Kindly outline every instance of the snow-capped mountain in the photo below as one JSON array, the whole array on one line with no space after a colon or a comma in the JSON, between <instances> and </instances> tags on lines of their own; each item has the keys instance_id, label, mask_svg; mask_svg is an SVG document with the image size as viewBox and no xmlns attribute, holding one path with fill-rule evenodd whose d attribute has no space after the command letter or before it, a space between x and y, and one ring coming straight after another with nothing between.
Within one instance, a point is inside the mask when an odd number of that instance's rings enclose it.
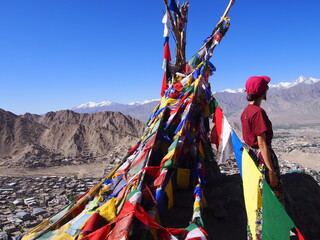
<instances>
[{"instance_id":1,"label":"snow-capped mountain","mask_svg":"<svg viewBox=\"0 0 320 240\"><path fill-rule=\"evenodd\" d=\"M101 107L108 106L109 106L113 104L112 102L108 101L104 101L99 103L91 102L87 102L89 103L79 105L74 108L80 109L87 108Z\"/></svg>"},{"instance_id":2,"label":"snow-capped mountain","mask_svg":"<svg viewBox=\"0 0 320 240\"><path fill-rule=\"evenodd\" d=\"M149 100L142 102L134 102L127 104L122 104L108 101L104 101L99 103L91 102L85 103L87 104L82 104L72 108L71 110L78 113L93 113L107 111L120 112L125 115L129 115L133 117L142 121L146 121L154 108L159 102L159 99L152 99L154 100Z\"/></svg>"},{"instance_id":3,"label":"snow-capped mountain","mask_svg":"<svg viewBox=\"0 0 320 240\"><path fill-rule=\"evenodd\" d=\"M277 84L269 84L270 89L273 88L283 89L293 87L300 84L313 84L319 82L320 82L320 79L312 78L313 77L307 78L300 76L299 78L292 82L281 82ZM234 90L232 89L226 89L221 92L236 93L240 93L245 91L245 89L243 88L239 88Z\"/></svg>"},{"instance_id":4,"label":"snow-capped mountain","mask_svg":"<svg viewBox=\"0 0 320 240\"><path fill-rule=\"evenodd\" d=\"M293 82L281 82L277 84L269 84L270 86L270 88L282 88L282 89L286 88L290 88L296 86L300 84L306 84L308 85L313 84L319 82L320 82L320 79L312 78L306 78L302 76L301 76Z\"/></svg>"},{"instance_id":5,"label":"snow-capped mountain","mask_svg":"<svg viewBox=\"0 0 320 240\"><path fill-rule=\"evenodd\" d=\"M283 82L276 84L269 84L270 88L267 97L267 101L262 103L262 107L265 109L273 123L277 125L298 124L305 124L320 123L320 79L300 77L292 82ZM238 89L236 90L227 90L220 92L216 92L214 95L222 109L229 119L230 121L239 122L241 112L248 103L246 99L244 89Z\"/></svg>"},{"instance_id":6,"label":"snow-capped mountain","mask_svg":"<svg viewBox=\"0 0 320 240\"><path fill-rule=\"evenodd\" d=\"M292 82L281 82L277 84L270 84L270 89L268 92L268 98L267 102L263 102L263 107L268 113L275 124L287 124L320 123L320 79L314 78L306 78L302 76ZM71 109L72 110L79 113L92 113L106 111L111 111L120 112L126 115L129 115L142 121L146 121L159 101L159 98L142 102L134 102L127 104L121 104L108 101L104 101L99 103L90 102L85 104L80 105ZM219 92L215 92L214 95L225 114L229 119L231 121L238 122L242 110L248 103L245 97L244 89L240 88L235 90L229 89Z\"/></svg>"},{"instance_id":7,"label":"snow-capped mountain","mask_svg":"<svg viewBox=\"0 0 320 240\"><path fill-rule=\"evenodd\" d=\"M240 93L244 92L244 88L239 88L234 90L232 89L226 89L221 92L235 93Z\"/></svg>"},{"instance_id":8,"label":"snow-capped mountain","mask_svg":"<svg viewBox=\"0 0 320 240\"><path fill-rule=\"evenodd\" d=\"M159 99L151 99L153 100L148 100L141 102L132 102L127 105L134 106L135 104L135 106L139 105L143 105L155 102L159 102L161 100Z\"/></svg>"}]
</instances>

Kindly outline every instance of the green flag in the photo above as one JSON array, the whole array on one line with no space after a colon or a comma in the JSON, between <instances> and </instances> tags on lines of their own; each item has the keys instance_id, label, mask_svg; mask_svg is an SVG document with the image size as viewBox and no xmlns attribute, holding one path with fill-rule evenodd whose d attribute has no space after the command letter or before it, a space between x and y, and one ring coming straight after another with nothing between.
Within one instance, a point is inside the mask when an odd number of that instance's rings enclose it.
<instances>
[{"instance_id":1,"label":"green flag","mask_svg":"<svg viewBox=\"0 0 320 240\"><path fill-rule=\"evenodd\" d=\"M262 240L286 240L290 239L290 230L295 226L291 219L287 214L283 206L276 197L269 186L265 179L263 182L263 211L262 234Z\"/></svg>"}]
</instances>

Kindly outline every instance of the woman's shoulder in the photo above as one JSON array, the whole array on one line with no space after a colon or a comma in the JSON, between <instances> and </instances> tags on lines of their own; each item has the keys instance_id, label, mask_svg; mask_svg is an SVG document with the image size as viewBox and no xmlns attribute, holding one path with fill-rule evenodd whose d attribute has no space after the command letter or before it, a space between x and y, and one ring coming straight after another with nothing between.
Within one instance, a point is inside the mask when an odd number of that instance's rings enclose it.
<instances>
[{"instance_id":1,"label":"woman's shoulder","mask_svg":"<svg viewBox=\"0 0 320 240\"><path fill-rule=\"evenodd\" d=\"M256 105L248 105L245 110L244 112L246 112L246 115L250 117L249 118L253 119L260 118L266 118L267 116L267 115L264 109Z\"/></svg>"},{"instance_id":2,"label":"woman's shoulder","mask_svg":"<svg viewBox=\"0 0 320 240\"><path fill-rule=\"evenodd\" d=\"M245 108L249 111L254 112L265 112L264 109L259 106L251 104L250 104Z\"/></svg>"}]
</instances>

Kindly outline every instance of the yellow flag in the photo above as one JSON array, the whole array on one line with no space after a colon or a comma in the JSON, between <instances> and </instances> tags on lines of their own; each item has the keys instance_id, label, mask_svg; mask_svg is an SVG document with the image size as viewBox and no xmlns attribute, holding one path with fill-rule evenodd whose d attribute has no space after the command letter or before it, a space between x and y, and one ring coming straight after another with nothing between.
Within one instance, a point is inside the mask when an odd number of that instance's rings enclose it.
<instances>
[{"instance_id":1,"label":"yellow flag","mask_svg":"<svg viewBox=\"0 0 320 240\"><path fill-rule=\"evenodd\" d=\"M66 224L57 231L50 239L53 240L73 240L76 238L67 233L65 231L69 229L72 224L68 223L69 224Z\"/></svg>"},{"instance_id":2,"label":"yellow flag","mask_svg":"<svg viewBox=\"0 0 320 240\"><path fill-rule=\"evenodd\" d=\"M190 177L190 169L186 169L178 168L177 173L177 184L178 188L183 189L187 189L189 187Z\"/></svg>"},{"instance_id":3,"label":"yellow flag","mask_svg":"<svg viewBox=\"0 0 320 240\"><path fill-rule=\"evenodd\" d=\"M39 232L45 228L45 227L49 225L50 221L50 219L47 219L45 220L41 223L35 227L30 230L29 229L29 234L26 236L22 238L22 240L26 240L31 239Z\"/></svg>"},{"instance_id":4,"label":"yellow flag","mask_svg":"<svg viewBox=\"0 0 320 240\"><path fill-rule=\"evenodd\" d=\"M115 197L113 197L107 202L98 208L98 213L109 222L112 222L116 217Z\"/></svg>"},{"instance_id":5,"label":"yellow flag","mask_svg":"<svg viewBox=\"0 0 320 240\"><path fill-rule=\"evenodd\" d=\"M256 210L258 209L259 205L259 181L262 176L262 175L258 169L246 150L244 148L242 156L242 170L243 182L244 196L246 209L248 220L248 224L249 224L253 239L254 240L256 239Z\"/></svg>"},{"instance_id":6,"label":"yellow flag","mask_svg":"<svg viewBox=\"0 0 320 240\"><path fill-rule=\"evenodd\" d=\"M173 191L172 186L171 179L170 179L165 189L165 191L168 197L168 209L170 209L173 205L174 204L173 197Z\"/></svg>"}]
</instances>

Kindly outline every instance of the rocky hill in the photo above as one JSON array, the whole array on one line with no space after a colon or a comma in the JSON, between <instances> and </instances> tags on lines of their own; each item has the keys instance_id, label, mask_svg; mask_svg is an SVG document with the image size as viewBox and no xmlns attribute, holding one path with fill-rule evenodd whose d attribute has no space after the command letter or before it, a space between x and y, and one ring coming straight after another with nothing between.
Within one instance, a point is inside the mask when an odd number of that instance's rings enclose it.
<instances>
[{"instance_id":1,"label":"rocky hill","mask_svg":"<svg viewBox=\"0 0 320 240\"><path fill-rule=\"evenodd\" d=\"M28 167L45 166L52 166L74 164L85 163L102 160L107 160L110 155L118 151L122 155L129 147L137 142L141 136L145 125L141 122L131 117L118 112L103 112L92 114L81 114L68 110L47 113L43 116L27 113L21 116L16 115L10 112L0 109L0 165L7 166L24 166Z\"/></svg>"}]
</instances>

